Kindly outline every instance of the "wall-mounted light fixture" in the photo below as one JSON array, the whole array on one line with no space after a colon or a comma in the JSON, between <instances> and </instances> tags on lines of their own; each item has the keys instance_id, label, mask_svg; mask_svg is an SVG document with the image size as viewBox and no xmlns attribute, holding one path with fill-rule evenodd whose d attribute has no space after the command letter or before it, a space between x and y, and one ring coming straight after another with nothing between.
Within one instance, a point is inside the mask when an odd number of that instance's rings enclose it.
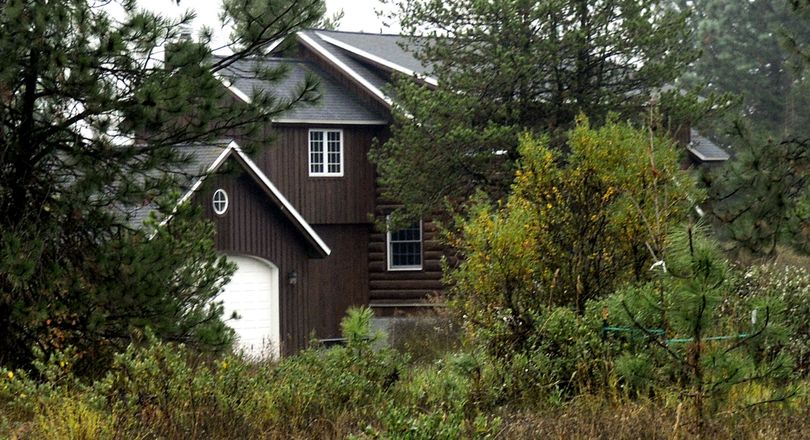
<instances>
[{"instance_id":1,"label":"wall-mounted light fixture","mask_svg":"<svg viewBox=\"0 0 810 440\"><path fill-rule=\"evenodd\" d=\"M298 279L298 275L296 271L294 270L287 274L288 278L288 283L293 286L297 284Z\"/></svg>"}]
</instances>

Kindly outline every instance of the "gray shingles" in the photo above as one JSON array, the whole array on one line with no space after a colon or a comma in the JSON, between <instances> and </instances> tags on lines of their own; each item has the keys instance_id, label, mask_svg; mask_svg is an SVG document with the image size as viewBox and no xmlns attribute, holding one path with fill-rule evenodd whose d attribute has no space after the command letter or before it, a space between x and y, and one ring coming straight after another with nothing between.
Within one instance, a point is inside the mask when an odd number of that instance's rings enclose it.
<instances>
[{"instance_id":1,"label":"gray shingles","mask_svg":"<svg viewBox=\"0 0 810 440\"><path fill-rule=\"evenodd\" d=\"M413 55L413 51L423 45L422 40L401 35L379 34L318 30L308 32L321 34L339 41L417 73L421 75L430 75L431 71L429 66L425 66ZM405 50L403 46L409 49Z\"/></svg>"},{"instance_id":2,"label":"gray shingles","mask_svg":"<svg viewBox=\"0 0 810 440\"><path fill-rule=\"evenodd\" d=\"M302 33L313 40L331 54L334 57L354 71L378 89L383 90L388 84L387 79L370 69L343 50L324 41L317 34L318 31L309 30L311 31L302 31Z\"/></svg>"},{"instance_id":3,"label":"gray shingles","mask_svg":"<svg viewBox=\"0 0 810 440\"><path fill-rule=\"evenodd\" d=\"M285 98L293 96L308 74L314 75L319 81L322 99L314 105L297 105L291 110L281 115L280 119L294 120L331 121L383 121L385 117L373 111L316 65L305 61L282 58L268 58L243 60L233 64L223 71L223 76L231 80L236 88L250 96L256 91L266 91ZM270 82L257 78L256 72L257 68L275 68L283 65L289 68L286 76L277 82Z\"/></svg>"},{"instance_id":4,"label":"gray shingles","mask_svg":"<svg viewBox=\"0 0 810 440\"><path fill-rule=\"evenodd\" d=\"M205 175L210 167L229 145L230 141L225 140L206 144L196 144L175 147L176 151L189 160L172 169L163 172L171 173L177 183L176 189L181 196L188 192L197 181ZM116 209L127 223L134 228L141 228L152 212L156 212L157 206L154 202L146 201L142 206L121 206Z\"/></svg>"},{"instance_id":5,"label":"gray shingles","mask_svg":"<svg viewBox=\"0 0 810 440\"><path fill-rule=\"evenodd\" d=\"M691 129L690 135L691 137L691 141L687 147L696 157L702 161L727 161L731 156L724 150L708 139L699 134L698 130Z\"/></svg>"}]
</instances>

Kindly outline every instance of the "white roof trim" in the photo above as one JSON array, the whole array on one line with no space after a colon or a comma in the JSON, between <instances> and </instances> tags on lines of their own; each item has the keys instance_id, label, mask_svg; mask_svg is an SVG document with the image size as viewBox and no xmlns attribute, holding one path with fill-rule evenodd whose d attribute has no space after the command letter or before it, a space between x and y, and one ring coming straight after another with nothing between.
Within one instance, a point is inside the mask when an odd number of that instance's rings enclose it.
<instances>
[{"instance_id":1,"label":"white roof trim","mask_svg":"<svg viewBox=\"0 0 810 440\"><path fill-rule=\"evenodd\" d=\"M296 221L313 240L323 252L327 256L331 254L331 250L287 199L258 167L241 149L235 141L231 141L228 145L206 171L178 201L176 207L185 202L198 190L205 180L205 179L219 168L231 152L235 152L248 166L253 173L258 177L261 182L282 204L282 209L287 209ZM173 213L165 218L159 225L163 226L172 219L176 206Z\"/></svg>"},{"instance_id":2,"label":"white roof trim","mask_svg":"<svg viewBox=\"0 0 810 440\"><path fill-rule=\"evenodd\" d=\"M238 98L244 102L249 104L253 101L248 95L233 85L231 81L216 71L213 75L232 93Z\"/></svg>"},{"instance_id":3,"label":"white roof trim","mask_svg":"<svg viewBox=\"0 0 810 440\"><path fill-rule=\"evenodd\" d=\"M315 41L303 32L298 32L297 35L300 40L307 46L326 58L346 73L352 78L389 106L393 106L393 101L378 88L373 85L366 79L337 58Z\"/></svg>"},{"instance_id":4,"label":"white roof trim","mask_svg":"<svg viewBox=\"0 0 810 440\"><path fill-rule=\"evenodd\" d=\"M317 32L316 33L319 38L329 43L367 59L373 62L386 67L390 69L395 70L406 75L415 77L433 86L437 86L438 82L436 78L426 75L420 74L414 71L368 52L344 42Z\"/></svg>"},{"instance_id":5,"label":"white roof trim","mask_svg":"<svg viewBox=\"0 0 810 440\"><path fill-rule=\"evenodd\" d=\"M284 38L278 38L272 42L264 49L265 53L269 53L276 49L284 40Z\"/></svg>"},{"instance_id":6,"label":"white roof trim","mask_svg":"<svg viewBox=\"0 0 810 440\"><path fill-rule=\"evenodd\" d=\"M297 124L317 124L340 125L386 125L389 123L384 120L329 120L307 119L290 119L280 118L271 120L274 123Z\"/></svg>"},{"instance_id":7,"label":"white roof trim","mask_svg":"<svg viewBox=\"0 0 810 440\"><path fill-rule=\"evenodd\" d=\"M687 145L687 150L689 151L697 157L702 161L724 161L729 160L730 156L723 157L717 156L719 157L713 157L705 156L691 145Z\"/></svg>"},{"instance_id":8,"label":"white roof trim","mask_svg":"<svg viewBox=\"0 0 810 440\"><path fill-rule=\"evenodd\" d=\"M283 208L288 210L299 224L318 245L325 255L331 255L331 250L287 199L275 186L263 172L259 168L241 149L233 140L229 145L228 149L233 149L258 177L265 186L282 204Z\"/></svg>"}]
</instances>

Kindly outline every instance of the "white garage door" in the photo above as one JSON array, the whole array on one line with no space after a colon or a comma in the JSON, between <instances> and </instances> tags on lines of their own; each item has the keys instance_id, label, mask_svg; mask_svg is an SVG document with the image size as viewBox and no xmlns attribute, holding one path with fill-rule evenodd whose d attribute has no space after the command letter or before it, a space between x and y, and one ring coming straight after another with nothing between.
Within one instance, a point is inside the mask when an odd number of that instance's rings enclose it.
<instances>
[{"instance_id":1,"label":"white garage door","mask_svg":"<svg viewBox=\"0 0 810 440\"><path fill-rule=\"evenodd\" d=\"M218 298L223 301L225 319L228 325L235 330L237 341L236 349L252 357L266 358L271 357L278 358L280 342L280 322L278 289L279 269L267 261L249 257L238 256L228 256L228 260L239 266L231 279ZM240 319L229 319L233 311L239 315Z\"/></svg>"}]
</instances>

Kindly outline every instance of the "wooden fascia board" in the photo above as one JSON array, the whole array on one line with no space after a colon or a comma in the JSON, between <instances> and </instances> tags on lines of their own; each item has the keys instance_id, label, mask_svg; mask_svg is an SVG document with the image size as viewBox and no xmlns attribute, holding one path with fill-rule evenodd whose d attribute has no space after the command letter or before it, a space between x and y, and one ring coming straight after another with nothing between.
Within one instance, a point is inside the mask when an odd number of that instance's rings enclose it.
<instances>
[{"instance_id":1,"label":"wooden fascia board","mask_svg":"<svg viewBox=\"0 0 810 440\"><path fill-rule=\"evenodd\" d=\"M254 180L268 197L273 201L286 217L304 237L316 252L317 256L322 258L331 254L331 250L321 238L295 208L251 159L244 154L238 146L233 142L235 154L231 155Z\"/></svg>"}]
</instances>

